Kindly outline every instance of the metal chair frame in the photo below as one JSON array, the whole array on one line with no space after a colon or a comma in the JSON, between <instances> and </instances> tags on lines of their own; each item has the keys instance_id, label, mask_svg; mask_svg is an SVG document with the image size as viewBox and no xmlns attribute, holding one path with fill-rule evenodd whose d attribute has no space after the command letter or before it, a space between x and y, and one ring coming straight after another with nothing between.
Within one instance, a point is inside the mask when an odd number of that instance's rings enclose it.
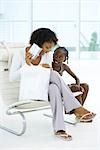
<instances>
[{"instance_id":1,"label":"metal chair frame","mask_svg":"<svg viewBox=\"0 0 100 150\"><path fill-rule=\"evenodd\" d=\"M26 121L26 117L25 117L24 113L35 111L47 109L50 109L50 106L48 105L44 105L44 101L43 104L43 106L39 106L35 108L30 108L32 109L28 108L26 109L20 108L18 107L23 106L24 106L28 104L32 104L34 102L32 101L27 101L29 102L25 101L27 102L18 102L13 104L9 106L8 107L7 111L6 112L7 115L16 115L17 114L21 116L22 122L22 127L20 131L16 131L5 126L1 124L0 123L0 128L15 135L20 136L24 134L26 130L27 125ZM39 103L41 102L39 101L38 101Z\"/></svg>"},{"instance_id":2,"label":"metal chair frame","mask_svg":"<svg viewBox=\"0 0 100 150\"><path fill-rule=\"evenodd\" d=\"M24 113L35 111L43 110L46 109L50 109L50 106L48 102L40 101L35 101L31 100L33 101L27 101L17 102L9 106L8 107L7 111L6 112L7 115L15 115L17 114L21 116L22 120L22 127L20 131L16 131L5 126L1 124L0 123L0 128L6 131L15 135L20 136L24 134L26 130L27 125L26 120ZM64 119L64 122L72 125L75 125L80 121L76 120L75 122L69 121L65 121ZM37 107L29 108L28 109L27 105L35 104L36 103L38 104ZM50 118L52 118L52 115L46 114L43 115Z\"/></svg>"}]
</instances>

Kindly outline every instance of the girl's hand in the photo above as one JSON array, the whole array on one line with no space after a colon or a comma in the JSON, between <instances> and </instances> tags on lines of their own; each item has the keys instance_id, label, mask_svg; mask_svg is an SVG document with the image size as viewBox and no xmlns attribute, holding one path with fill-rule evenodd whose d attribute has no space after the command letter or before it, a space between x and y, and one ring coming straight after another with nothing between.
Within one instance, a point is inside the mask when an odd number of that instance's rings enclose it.
<instances>
[{"instance_id":1,"label":"girl's hand","mask_svg":"<svg viewBox=\"0 0 100 150\"><path fill-rule=\"evenodd\" d=\"M81 86L80 85L76 85L76 89L79 91L84 92L84 88Z\"/></svg>"},{"instance_id":2,"label":"girl's hand","mask_svg":"<svg viewBox=\"0 0 100 150\"><path fill-rule=\"evenodd\" d=\"M80 89L82 88L78 85L76 84L72 84L69 86L72 91L75 92L82 90Z\"/></svg>"},{"instance_id":3,"label":"girl's hand","mask_svg":"<svg viewBox=\"0 0 100 150\"><path fill-rule=\"evenodd\" d=\"M81 92L84 92L84 89L81 85L80 88Z\"/></svg>"},{"instance_id":4,"label":"girl's hand","mask_svg":"<svg viewBox=\"0 0 100 150\"><path fill-rule=\"evenodd\" d=\"M69 85L69 86L73 93L74 92L78 92L79 91L84 92L84 88L83 87L76 84L73 84Z\"/></svg>"},{"instance_id":5,"label":"girl's hand","mask_svg":"<svg viewBox=\"0 0 100 150\"><path fill-rule=\"evenodd\" d=\"M28 65L31 65L32 59L32 55L29 51L30 47L27 47L25 50L25 60Z\"/></svg>"}]
</instances>

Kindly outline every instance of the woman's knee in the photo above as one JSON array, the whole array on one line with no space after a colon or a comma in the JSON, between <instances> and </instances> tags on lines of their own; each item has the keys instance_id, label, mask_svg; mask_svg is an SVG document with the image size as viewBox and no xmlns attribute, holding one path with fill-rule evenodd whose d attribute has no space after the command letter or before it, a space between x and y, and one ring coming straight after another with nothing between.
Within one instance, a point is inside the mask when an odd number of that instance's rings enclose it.
<instances>
[{"instance_id":1,"label":"woman's knee","mask_svg":"<svg viewBox=\"0 0 100 150\"><path fill-rule=\"evenodd\" d=\"M60 77L59 73L57 71L53 70L52 69L50 76L51 81L56 79Z\"/></svg>"},{"instance_id":2,"label":"woman's knee","mask_svg":"<svg viewBox=\"0 0 100 150\"><path fill-rule=\"evenodd\" d=\"M55 95L59 89L58 88L56 84L52 83L49 85L49 93L52 93L52 91Z\"/></svg>"}]
</instances>

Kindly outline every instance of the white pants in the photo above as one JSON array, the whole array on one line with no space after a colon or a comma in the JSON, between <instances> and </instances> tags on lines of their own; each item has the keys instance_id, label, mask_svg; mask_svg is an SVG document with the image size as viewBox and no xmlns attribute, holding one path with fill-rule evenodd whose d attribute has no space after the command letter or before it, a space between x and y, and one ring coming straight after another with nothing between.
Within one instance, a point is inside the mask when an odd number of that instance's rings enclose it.
<instances>
[{"instance_id":1,"label":"white pants","mask_svg":"<svg viewBox=\"0 0 100 150\"><path fill-rule=\"evenodd\" d=\"M63 113L63 106L64 104L64 107L66 111L66 112L70 112L72 110L77 108L81 106L81 105L78 101L74 96L70 89L69 88L67 84L65 84L65 83L61 77L58 72L54 71L51 71L50 78L49 95L50 102L53 115L53 124L54 130L55 132L59 130L65 130L65 127ZM62 102L63 100L63 103Z\"/></svg>"}]
</instances>

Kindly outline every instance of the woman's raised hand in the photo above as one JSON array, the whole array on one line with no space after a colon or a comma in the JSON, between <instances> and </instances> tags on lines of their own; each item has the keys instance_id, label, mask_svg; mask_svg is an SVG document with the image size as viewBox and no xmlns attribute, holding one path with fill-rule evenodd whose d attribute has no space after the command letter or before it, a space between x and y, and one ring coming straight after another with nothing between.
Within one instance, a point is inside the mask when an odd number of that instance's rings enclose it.
<instances>
[{"instance_id":1,"label":"woman's raised hand","mask_svg":"<svg viewBox=\"0 0 100 150\"><path fill-rule=\"evenodd\" d=\"M27 47L25 50L25 60L28 65L31 65L32 59L32 54L29 52L30 48L31 47Z\"/></svg>"}]
</instances>

